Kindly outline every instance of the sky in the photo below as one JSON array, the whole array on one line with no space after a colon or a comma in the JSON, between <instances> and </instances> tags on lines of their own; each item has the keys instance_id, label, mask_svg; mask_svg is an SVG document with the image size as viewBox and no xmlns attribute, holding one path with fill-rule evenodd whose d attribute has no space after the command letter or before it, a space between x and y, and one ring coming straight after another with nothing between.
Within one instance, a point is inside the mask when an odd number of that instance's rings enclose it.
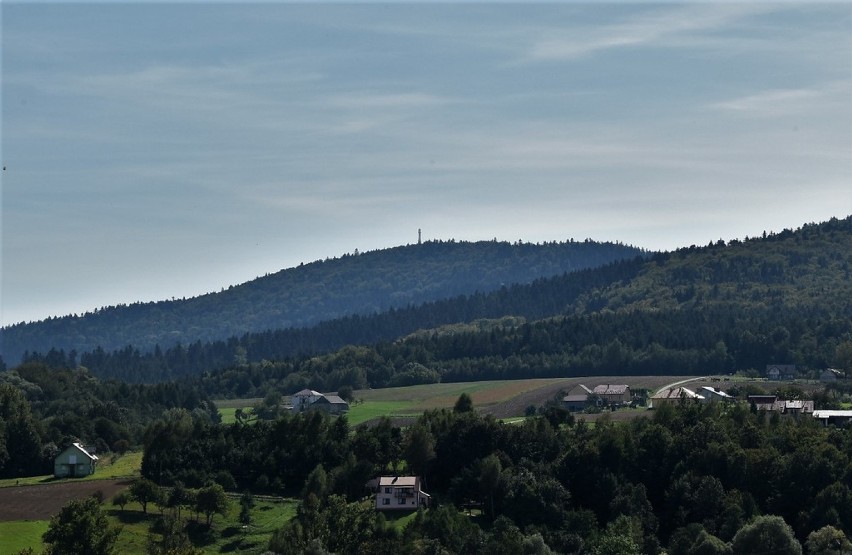
<instances>
[{"instance_id":1,"label":"sky","mask_svg":"<svg viewBox=\"0 0 852 555\"><path fill-rule=\"evenodd\" d=\"M2 34L2 258L0 262L0 323L7 325L119 304L196 296L313 260L407 244L433 239L525 241L611 240L659 251L754 235L852 214L852 5L848 3L476 3L425 4L413 3L27 3L3 1L0 7Z\"/></svg>"}]
</instances>

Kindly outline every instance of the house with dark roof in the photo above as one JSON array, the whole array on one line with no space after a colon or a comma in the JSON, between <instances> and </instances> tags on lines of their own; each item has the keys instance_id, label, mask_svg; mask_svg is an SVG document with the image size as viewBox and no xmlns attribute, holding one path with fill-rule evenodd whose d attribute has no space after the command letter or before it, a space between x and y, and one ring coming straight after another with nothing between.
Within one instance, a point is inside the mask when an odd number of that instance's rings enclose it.
<instances>
[{"instance_id":1,"label":"house with dark roof","mask_svg":"<svg viewBox=\"0 0 852 555\"><path fill-rule=\"evenodd\" d=\"M337 395L323 395L308 407L312 410L322 410L327 412L330 414L342 414L349 411L349 406L347 402Z\"/></svg>"},{"instance_id":2,"label":"house with dark roof","mask_svg":"<svg viewBox=\"0 0 852 555\"><path fill-rule=\"evenodd\" d=\"M770 365L767 365L766 372L766 377L772 381L790 381L795 379L796 370L796 366L792 364L774 364Z\"/></svg>"},{"instance_id":3,"label":"house with dark roof","mask_svg":"<svg viewBox=\"0 0 852 555\"><path fill-rule=\"evenodd\" d=\"M573 394L564 396L562 400L562 407L570 411L582 411L586 408L589 398L588 394Z\"/></svg>"},{"instance_id":4,"label":"house with dark roof","mask_svg":"<svg viewBox=\"0 0 852 555\"><path fill-rule=\"evenodd\" d=\"M305 389L296 393L291 396L292 412L302 412L311 409L322 410L331 414L341 414L349 410L349 406L347 402L335 394L323 394L313 390Z\"/></svg>"},{"instance_id":5,"label":"house with dark roof","mask_svg":"<svg viewBox=\"0 0 852 555\"><path fill-rule=\"evenodd\" d=\"M631 403L631 394L629 386L625 385L608 385L599 385L594 388L593 393L597 395L609 405L618 405Z\"/></svg>"},{"instance_id":6,"label":"house with dark roof","mask_svg":"<svg viewBox=\"0 0 852 555\"><path fill-rule=\"evenodd\" d=\"M54 476L58 478L65 477L81 477L90 475L95 473L98 457L89 452L82 444L74 442L68 447L56 456L54 463Z\"/></svg>"}]
</instances>

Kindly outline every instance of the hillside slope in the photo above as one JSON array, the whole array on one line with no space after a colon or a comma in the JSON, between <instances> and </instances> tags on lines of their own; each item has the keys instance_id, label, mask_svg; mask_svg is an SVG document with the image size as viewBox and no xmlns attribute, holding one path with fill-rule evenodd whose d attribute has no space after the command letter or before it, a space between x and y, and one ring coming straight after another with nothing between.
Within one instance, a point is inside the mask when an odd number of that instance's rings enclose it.
<instances>
[{"instance_id":1,"label":"hillside slope","mask_svg":"<svg viewBox=\"0 0 852 555\"><path fill-rule=\"evenodd\" d=\"M467 321L474 325L445 325L391 342L362 343L362 347L346 347L326 355L231 367L200 378L208 394L261 396L270 391L285 391L307 387L330 390L342 385L380 387L418 383L599 375L659 375L721 373L753 369L759 374L768 363L796 363L802 376L814 377L828 365L852 370L852 361L839 354L852 347L852 217L748 241L722 243L623 262L484 295L461 298L411 310L404 314L384 314L357 322L359 332L382 328L388 320L398 322L399 337L416 324L437 321L440 312L445 323ZM267 344L284 349L294 337L282 332ZM249 352L265 338L245 337L236 342ZM336 321L305 332L319 334L322 327L348 330L345 321ZM474 322L475 318L499 318L488 322Z\"/></svg>"},{"instance_id":2,"label":"hillside slope","mask_svg":"<svg viewBox=\"0 0 852 555\"><path fill-rule=\"evenodd\" d=\"M232 336L274 329L299 328L353 314L370 314L460 295L492 291L503 286L597 266L641 254L640 249L612 243L578 242L529 243L432 241L426 243L375 251L305 264L262 277L226 290L189 299L104 308L81 316L68 316L6 327L0 331L0 355L9 363L16 364L25 351L46 352L51 349L82 352L100 347L109 352L130 344L144 353L157 345L165 348L178 344L225 339Z\"/></svg>"},{"instance_id":3,"label":"hillside slope","mask_svg":"<svg viewBox=\"0 0 852 555\"><path fill-rule=\"evenodd\" d=\"M96 374L132 381L161 381L213 371L208 380L213 395L263 393L274 379L285 389L310 387L330 390L342 385L382 387L392 383L416 383L422 379L454 381L573 375L577 373L657 373L720 372L786 361L814 368L832 364L837 344L852 339L852 217L745 241L734 241L615 262L604 266L481 293L437 301L369 316L353 316L325 322L311 328L274 330L143 354L130 347L111 353L100 351L80 355L80 362ZM365 346L341 349L348 344Z\"/></svg>"}]
</instances>

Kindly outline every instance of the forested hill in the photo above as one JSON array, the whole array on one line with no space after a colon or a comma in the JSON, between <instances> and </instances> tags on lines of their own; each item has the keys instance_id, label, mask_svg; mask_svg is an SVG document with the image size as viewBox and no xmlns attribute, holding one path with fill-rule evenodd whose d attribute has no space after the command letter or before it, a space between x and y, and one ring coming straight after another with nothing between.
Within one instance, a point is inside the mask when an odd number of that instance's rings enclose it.
<instances>
[{"instance_id":1,"label":"forested hill","mask_svg":"<svg viewBox=\"0 0 852 555\"><path fill-rule=\"evenodd\" d=\"M495 290L505 285L529 283L536 279L593 267L642 254L640 249L612 243L566 241L541 244L496 242L460 242L434 241L323 260L280 271L222 291L189 299L136 304L105 308L89 313L9 326L0 330L0 354L7 363L16 364L26 351L46 353L51 349L81 353L99 348L110 351L130 345L144 353L158 345L165 349L177 344L222 340L249 332L302 327L350 315L366 315L456 296Z\"/></svg>"},{"instance_id":2,"label":"forested hill","mask_svg":"<svg viewBox=\"0 0 852 555\"><path fill-rule=\"evenodd\" d=\"M852 217L744 241L721 242L624 262L495 292L422 307L404 315L388 314L358 322L359 333L382 327L390 318L409 330L414 322L436 321L438 313L460 322L503 314L504 319L422 331L403 340L342 349L323 356L237 366L203 377L207 394L262 396L268 392L297 390L305 386L328 391L344 385L378 387L435 381L463 381L558 376L704 374L751 370L761 373L768 363L795 363L803 377L814 377L828 365L852 371ZM249 351L264 344L265 337L246 337L240 343ZM346 330L345 322L337 321L338 330ZM525 315L526 322L506 316ZM543 317L548 311L561 316Z\"/></svg>"},{"instance_id":3,"label":"forested hill","mask_svg":"<svg viewBox=\"0 0 852 555\"><path fill-rule=\"evenodd\" d=\"M834 364L837 345L852 340L852 217L744 241L721 242L612 263L605 266L482 293L433 302L370 316L353 316L322 323L312 328L277 330L141 354L130 347L112 353L101 350L80 355L79 362L98 375L133 381L159 381L221 369L205 378L211 395L260 395L270 388L331 390L342 385L381 387L416 382L577 375L599 372L611 375L722 372L787 362L814 369ZM420 329L413 337L397 340Z\"/></svg>"}]
</instances>

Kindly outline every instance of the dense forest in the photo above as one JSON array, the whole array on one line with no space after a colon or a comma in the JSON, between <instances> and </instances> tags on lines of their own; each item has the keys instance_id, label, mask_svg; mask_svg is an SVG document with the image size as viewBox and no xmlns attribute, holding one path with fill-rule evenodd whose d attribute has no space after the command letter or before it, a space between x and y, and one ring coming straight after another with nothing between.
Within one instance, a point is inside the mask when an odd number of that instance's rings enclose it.
<instances>
[{"instance_id":1,"label":"dense forest","mask_svg":"<svg viewBox=\"0 0 852 555\"><path fill-rule=\"evenodd\" d=\"M837 346L852 339L852 219L846 218L752 239L724 242L610 263L605 266L500 289L367 316L351 316L309 328L272 331L143 353L131 346L110 353L100 349L79 355L55 350L27 357L55 365L82 365L96 375L131 381L160 381L185 376L215 396L262 396L273 390L291 392L306 387L331 391L345 384L357 388L449 381L605 374L616 375L732 372L752 369L758 372L770 363L795 363L804 375L838 363Z\"/></svg>"},{"instance_id":2,"label":"dense forest","mask_svg":"<svg viewBox=\"0 0 852 555\"><path fill-rule=\"evenodd\" d=\"M141 444L148 425L170 409L182 409L200 421L215 422L220 418L214 405L203 392L180 383L145 385L100 380L83 370L52 367L39 363L27 363L7 372L0 372L0 478L48 474L53 472L53 462L60 449L75 441L82 441L102 453L110 451L122 452Z\"/></svg>"},{"instance_id":3,"label":"dense forest","mask_svg":"<svg viewBox=\"0 0 852 555\"><path fill-rule=\"evenodd\" d=\"M506 424L478 414L460 399L455 409L426 412L413 425L401 430L385 418L375 426L350 430L344 417L333 419L317 411L254 424L215 425L193 419L184 411L172 411L153 424L146 435L143 475L164 486L198 487L213 480L228 488L281 492L302 497L300 513L273 536L269 548L276 553L326 552L345 553L551 553L649 554L748 553L799 553L816 531L852 534L852 429L825 428L810 418L797 419L751 411L746 403L723 405L683 404L662 406L651 415L618 426L605 418L592 427L553 406L520 424ZM423 476L434 507L419 516L401 533L388 528L364 498L366 481L390 468ZM472 520L461 511L474 506L484 517ZM347 534L334 534L336 525L345 527Z\"/></svg>"},{"instance_id":4,"label":"dense forest","mask_svg":"<svg viewBox=\"0 0 852 555\"><path fill-rule=\"evenodd\" d=\"M9 365L17 364L26 350L46 353L52 348L66 352L121 349L130 343L144 354L158 345L164 350L178 344L216 341L250 332L304 327L351 315L367 315L462 295L496 290L505 285L528 283L537 279L597 266L643 254L640 249L612 243L563 241L540 244L496 242L460 242L438 241L355 254L315 262L284 270L221 291L193 298L104 308L81 315L72 315L5 327L0 332L0 354Z\"/></svg>"}]
</instances>

